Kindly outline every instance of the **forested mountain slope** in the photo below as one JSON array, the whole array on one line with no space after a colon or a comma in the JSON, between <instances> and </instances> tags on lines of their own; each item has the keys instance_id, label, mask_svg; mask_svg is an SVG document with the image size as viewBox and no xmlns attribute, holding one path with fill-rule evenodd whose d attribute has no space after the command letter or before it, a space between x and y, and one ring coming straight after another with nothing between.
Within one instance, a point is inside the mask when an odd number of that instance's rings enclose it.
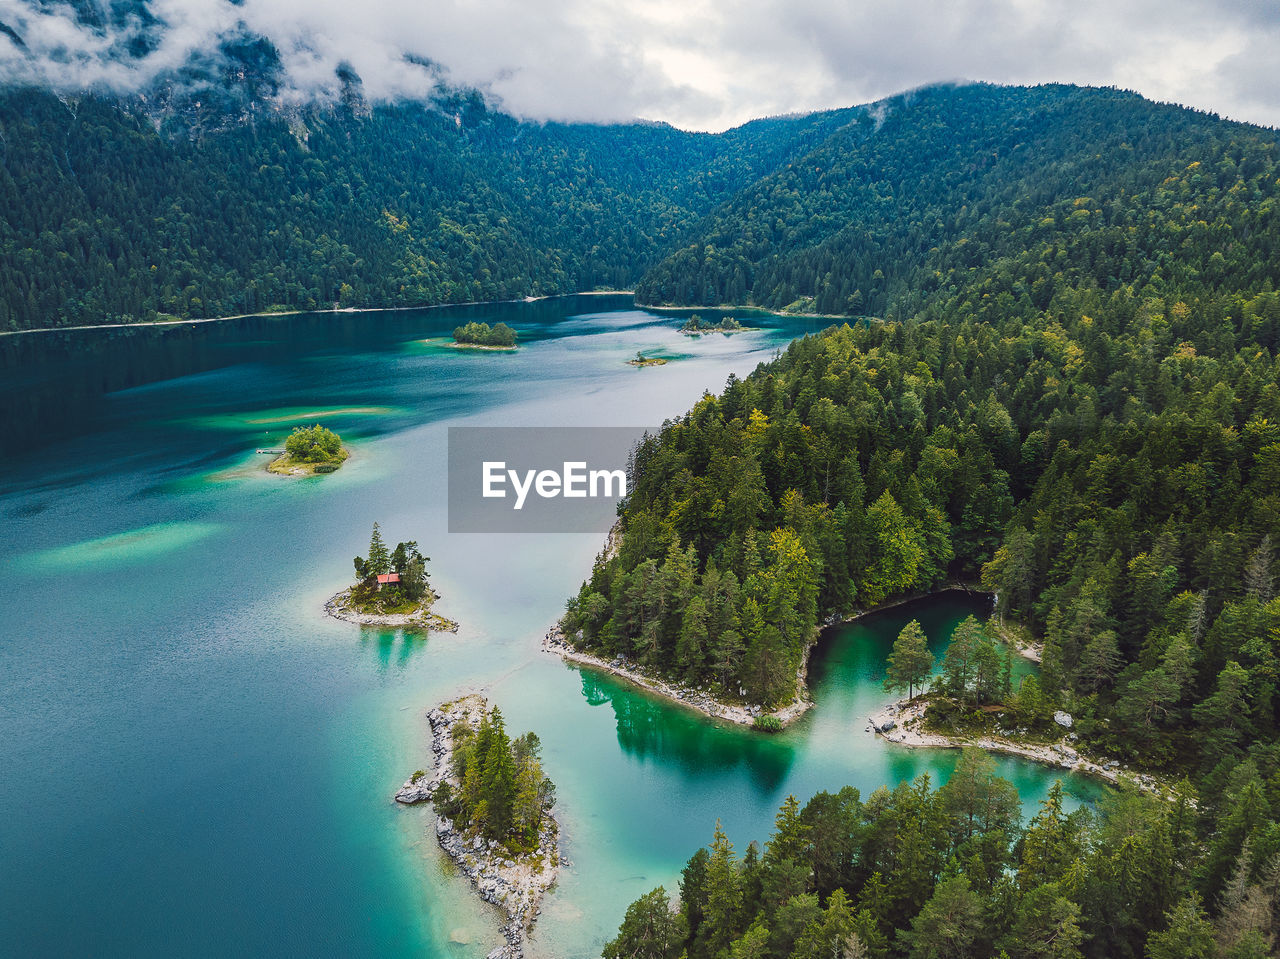
<instances>
[{"instance_id":1,"label":"forested mountain slope","mask_svg":"<svg viewBox=\"0 0 1280 959\"><path fill-rule=\"evenodd\" d=\"M650 271L636 290L639 302L697 305L755 303L775 310L791 306L829 314L911 316L928 304L970 284L973 271L1003 257L1025 258L1030 249L1044 266L1023 292L1038 309L1048 303L1053 273L1073 269L1109 293L1158 266L1165 283L1224 281L1251 288L1275 276L1278 237L1259 234L1276 198L1276 133L1118 91L1061 86L1020 88L975 85L922 89L868 107L809 154L765 177L707 216L691 242Z\"/></svg>"},{"instance_id":2,"label":"forested mountain slope","mask_svg":"<svg viewBox=\"0 0 1280 959\"><path fill-rule=\"evenodd\" d=\"M792 343L784 354L700 403L641 447L615 548L568 603L562 627L575 645L754 703L786 702L817 626L826 618L934 587L951 576L973 577L998 594L998 614L1043 642L1043 670L1016 690L937 683L929 713L961 730L981 727L984 704L1033 737L1054 729L1053 710L1070 711L1082 748L1181 780L1174 801L1122 792L1091 815L1065 815L1055 795L1031 823L1020 823L1011 789L975 756L936 794L924 780L860 798L852 789L783 807L771 843L737 856L722 833L685 868L676 913L662 890L636 901L605 956L772 957L1260 957L1274 954L1280 935L1280 606L1276 586L1280 517L1280 206L1280 171L1272 134L1106 92L977 90L925 91L903 105L904 130L927 132L917 151L876 152L875 136L894 133L891 107L880 130L862 120L817 150L827 169L878 164L884 178L850 177L837 190L808 158L750 188L708 219L717 254L681 253L648 275L642 293L690 268L694 296L742 298L725 284L735 275L779 302L809 290L828 270L835 284L885 278L869 295L888 319L859 320ZM1038 112L994 118L956 106L996 98L1073 111L1078 120L1045 128ZM813 221L828 208L875 225L864 230ZM1090 123L1111 133L1065 148ZM983 135L955 142L956 116Z\"/></svg>"},{"instance_id":3,"label":"forested mountain slope","mask_svg":"<svg viewBox=\"0 0 1280 959\"><path fill-rule=\"evenodd\" d=\"M640 302L696 305L745 302L839 314L909 316L970 283L972 270L997 258L1036 255L1044 266L1031 287L1008 292L1041 308L1048 299L1046 277L1064 268L1093 276L1101 289L1113 290L1158 256L1166 282L1224 277L1256 285L1271 276L1275 245L1262 248L1251 218L1267 215L1275 190L1275 133L1116 91L1065 87L930 87L866 107L758 121L719 135L685 133L662 125L532 124L497 113L473 93L440 93L431 104L365 105L354 77L342 104L287 110L274 106L270 54L247 38L220 51L235 76L209 75L200 95L164 88L128 101L11 89L0 96L0 329L229 314L281 307L404 306L568 292L636 284ZM1242 230L1249 231L1250 262L1238 259Z\"/></svg>"},{"instance_id":4,"label":"forested mountain slope","mask_svg":"<svg viewBox=\"0 0 1280 959\"><path fill-rule=\"evenodd\" d=\"M250 94L269 81L251 74L236 87L207 91L209 103L157 96L126 102L89 96L64 98L25 88L0 95L0 330L151 319L158 313L186 317L226 315L279 307L410 306L628 287L714 205L794 155L808 151L852 115L851 110L759 121L718 136L686 133L658 123L605 126L525 123L493 111L476 95L450 95L429 105L364 106L354 91L349 104L288 113L267 109Z\"/></svg>"}]
</instances>

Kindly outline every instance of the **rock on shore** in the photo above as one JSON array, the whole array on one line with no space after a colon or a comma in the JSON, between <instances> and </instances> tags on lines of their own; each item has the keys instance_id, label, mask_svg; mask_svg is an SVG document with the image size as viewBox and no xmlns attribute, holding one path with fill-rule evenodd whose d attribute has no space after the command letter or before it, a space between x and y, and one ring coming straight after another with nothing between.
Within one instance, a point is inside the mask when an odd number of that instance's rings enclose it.
<instances>
[{"instance_id":1,"label":"rock on shore","mask_svg":"<svg viewBox=\"0 0 1280 959\"><path fill-rule=\"evenodd\" d=\"M540 833L537 851L515 859L500 843L463 833L445 816L437 816L435 826L438 843L468 878L484 900L503 909L508 918L501 930L506 943L490 953L487 959L522 959L526 939L539 914L542 896L555 881L562 861L558 849L558 822L547 813ZM405 805L428 801L436 784L448 779L454 728L460 722L477 728L488 704L479 694L471 694L432 709L428 714L436 772L434 777L420 776L405 783L395 794L396 801Z\"/></svg>"}]
</instances>

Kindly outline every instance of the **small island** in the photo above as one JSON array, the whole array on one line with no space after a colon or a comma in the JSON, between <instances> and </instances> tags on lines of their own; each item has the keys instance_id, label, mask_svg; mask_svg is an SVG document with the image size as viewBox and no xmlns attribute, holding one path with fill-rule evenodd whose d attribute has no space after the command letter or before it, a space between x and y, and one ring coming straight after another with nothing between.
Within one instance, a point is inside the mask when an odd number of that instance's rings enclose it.
<instances>
[{"instance_id":1,"label":"small island","mask_svg":"<svg viewBox=\"0 0 1280 959\"><path fill-rule=\"evenodd\" d=\"M296 427L285 442L284 451L267 465L268 471L277 475L294 476L306 476L333 473L349 458L350 454L337 434L317 423L310 427Z\"/></svg>"},{"instance_id":2,"label":"small island","mask_svg":"<svg viewBox=\"0 0 1280 959\"><path fill-rule=\"evenodd\" d=\"M435 826L438 843L473 884L484 900L505 910L507 921L502 928L506 944L488 955L493 959L521 959L527 936L536 920L543 894L555 882L561 862L558 845L559 826L551 811L555 801L555 787L541 770L539 738L531 731L512 739L506 733L501 712L476 693L442 704L428 713L436 772L434 778L419 769L393 797L402 805L430 801L438 814Z\"/></svg>"},{"instance_id":3,"label":"small island","mask_svg":"<svg viewBox=\"0 0 1280 959\"><path fill-rule=\"evenodd\" d=\"M635 357L627 361L628 365L635 367L645 367L665 365L669 360L661 357L646 357L642 351L637 353Z\"/></svg>"},{"instance_id":4,"label":"small island","mask_svg":"<svg viewBox=\"0 0 1280 959\"><path fill-rule=\"evenodd\" d=\"M502 321L491 327L485 322L471 322L453 329L454 348L464 348L513 351L517 348L517 332Z\"/></svg>"},{"instance_id":5,"label":"small island","mask_svg":"<svg viewBox=\"0 0 1280 959\"><path fill-rule=\"evenodd\" d=\"M393 550L388 549L382 537L379 524L374 522L367 558L356 556L353 561L356 575L355 583L330 599L325 607L327 613L335 618L361 625L403 628L408 631L457 632L458 624L433 612L432 607L438 596L429 584L426 564L430 558L422 555L415 541L399 542Z\"/></svg>"},{"instance_id":6,"label":"small island","mask_svg":"<svg viewBox=\"0 0 1280 959\"><path fill-rule=\"evenodd\" d=\"M703 320L699 314L693 314L680 329L681 333L693 337L700 336L705 333L718 332L728 334L746 331L751 328L744 326L732 316L726 316L717 323L711 323Z\"/></svg>"}]
</instances>

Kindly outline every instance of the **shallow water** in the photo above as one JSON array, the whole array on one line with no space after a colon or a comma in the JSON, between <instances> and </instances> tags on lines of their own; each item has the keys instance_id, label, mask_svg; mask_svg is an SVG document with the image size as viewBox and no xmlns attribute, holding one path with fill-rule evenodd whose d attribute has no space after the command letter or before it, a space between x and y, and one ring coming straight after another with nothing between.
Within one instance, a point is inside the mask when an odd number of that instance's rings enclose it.
<instances>
[{"instance_id":1,"label":"shallow water","mask_svg":"<svg viewBox=\"0 0 1280 959\"><path fill-rule=\"evenodd\" d=\"M448 425L649 425L680 413L812 327L802 321L733 336L680 337L677 321L631 309L620 299L580 298L540 304L274 320L275 339L253 323L216 333L226 366L201 358L186 374L106 396L80 434L8 460L0 474L0 863L0 941L12 955L292 955L297 954L483 956L497 941L495 916L455 876L433 842L429 810L396 808L390 794L428 760L425 709L463 689L485 689L515 730L536 729L557 794L570 867L545 903L533 948L554 957L596 956L630 900L660 882L672 889L681 864L721 820L737 844L766 837L781 799L852 783L864 792L927 772L944 780L958 754L888 746L865 731L867 714L888 698L879 687L886 650L906 618L919 617L936 645L986 600L956 593L866 619L837 632L814 656L815 710L789 731L769 738L717 724L539 652L539 641L601 546L599 535L448 535L445 511L445 438ZM376 519L390 540L416 538L428 555L442 613L463 623L457 636L410 637L326 620L320 606L347 579ZM294 424L321 420L350 442L353 458L335 475L294 481L268 475L253 448L279 443ZM517 354L446 350L428 343L465 319L503 320L522 332ZM1058 774L1025 761L997 760L1032 808ZM625 365L638 351L676 357L664 366L639 369ZM1099 787L1069 776L1068 789L1087 802Z\"/></svg>"}]
</instances>

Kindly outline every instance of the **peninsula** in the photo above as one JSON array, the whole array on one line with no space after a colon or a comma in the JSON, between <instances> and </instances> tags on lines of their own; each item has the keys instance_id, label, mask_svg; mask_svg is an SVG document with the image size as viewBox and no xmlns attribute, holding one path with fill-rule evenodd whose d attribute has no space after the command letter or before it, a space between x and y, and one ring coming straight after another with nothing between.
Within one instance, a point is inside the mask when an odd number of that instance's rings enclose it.
<instances>
[{"instance_id":1,"label":"peninsula","mask_svg":"<svg viewBox=\"0 0 1280 959\"><path fill-rule=\"evenodd\" d=\"M478 694L470 694L438 706L428 713L436 774L430 778L420 769L396 792L394 799L403 805L430 801L438 814L435 826L437 842L468 878L484 900L503 909L508 919L501 929L506 943L489 954L489 959L522 959L526 940L539 913L542 896L555 883L562 860L558 848L559 826L551 811L555 801L555 787L541 770L539 739L532 731L512 739L507 735L501 713Z\"/></svg>"}]
</instances>

